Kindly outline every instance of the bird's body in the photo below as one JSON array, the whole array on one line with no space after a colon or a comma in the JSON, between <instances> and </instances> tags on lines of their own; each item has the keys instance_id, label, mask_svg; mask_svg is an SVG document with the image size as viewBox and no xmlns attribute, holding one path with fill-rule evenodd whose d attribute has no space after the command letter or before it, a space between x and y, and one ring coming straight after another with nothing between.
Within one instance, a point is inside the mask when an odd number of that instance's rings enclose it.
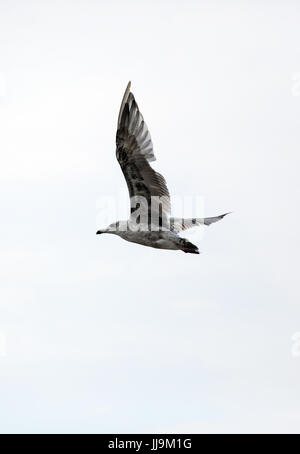
<instances>
[{"instance_id":1,"label":"bird's body","mask_svg":"<svg viewBox=\"0 0 300 454\"><path fill-rule=\"evenodd\" d=\"M176 242L179 237L175 233L171 232L160 232L138 231L137 232L131 231L125 232L117 232L116 234L120 236L123 239L127 241L140 244L145 246L157 248L162 249L178 249L176 246Z\"/></svg>"},{"instance_id":2,"label":"bird's body","mask_svg":"<svg viewBox=\"0 0 300 454\"><path fill-rule=\"evenodd\" d=\"M195 246L191 247L192 245L188 240L179 237L175 232L169 231L151 231L143 230L143 228L139 231L131 231L129 227L129 229L125 231L105 232L108 233L112 233L118 236L127 241L139 244L145 246L161 249L178 250L182 250L186 249L186 253L187 252L199 253L195 250L191 250L197 247ZM188 248L190 251L187 251Z\"/></svg>"},{"instance_id":3,"label":"bird's body","mask_svg":"<svg viewBox=\"0 0 300 454\"><path fill-rule=\"evenodd\" d=\"M148 129L140 112L133 95L130 91L131 84L129 82L122 101L118 119L116 142L117 146L116 155L126 181L130 197L131 213L128 221L118 221L110 225L107 229L97 231L97 234L104 233L110 233L115 234L127 241L136 243L146 246L160 249L179 250L188 253L199 254L198 248L186 239L179 236L179 232L198 225L208 225L223 218L227 213L219 216L207 218L194 218L184 219L171 217L171 208L169 192L164 177L157 172L150 166L150 162L155 160L152 142Z\"/></svg>"}]
</instances>

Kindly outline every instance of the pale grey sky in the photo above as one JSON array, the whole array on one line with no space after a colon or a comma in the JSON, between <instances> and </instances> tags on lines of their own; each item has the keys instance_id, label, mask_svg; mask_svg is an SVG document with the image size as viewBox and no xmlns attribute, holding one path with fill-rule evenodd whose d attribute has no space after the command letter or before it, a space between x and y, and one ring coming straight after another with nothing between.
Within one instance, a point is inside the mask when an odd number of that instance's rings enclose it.
<instances>
[{"instance_id":1,"label":"pale grey sky","mask_svg":"<svg viewBox=\"0 0 300 454\"><path fill-rule=\"evenodd\" d=\"M300 48L300 4L295 1L268 2L202 1L0 1L0 133L1 278L0 311L0 432L300 432L300 356L294 355L292 335L300 331L299 235ZM102 195L116 195L125 190L125 182L115 157L115 130L120 102L128 79L151 133L157 160L155 167L165 176L172 196L204 196L206 215L213 215L232 210L234 214L208 229L199 244L200 256L146 248L109 236L96 236L96 203Z\"/></svg>"}]
</instances>

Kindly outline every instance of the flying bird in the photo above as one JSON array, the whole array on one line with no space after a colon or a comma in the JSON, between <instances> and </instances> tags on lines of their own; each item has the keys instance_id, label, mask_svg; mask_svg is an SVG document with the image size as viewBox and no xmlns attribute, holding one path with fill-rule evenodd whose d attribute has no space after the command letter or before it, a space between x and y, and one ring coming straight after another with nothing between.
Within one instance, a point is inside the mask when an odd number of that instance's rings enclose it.
<instances>
[{"instance_id":1,"label":"flying bird","mask_svg":"<svg viewBox=\"0 0 300 454\"><path fill-rule=\"evenodd\" d=\"M180 250L186 253L200 254L197 246L177 235L182 231L201 225L209 225L222 219L227 213L215 217L182 219L182 218L171 217L170 195L164 177L153 169L149 163L156 159L153 150L153 145L149 131L131 91L131 83L129 82L122 100L118 120L116 138L116 156L126 181L129 193L131 214L128 220L121 220L113 223L103 230L98 230L96 234L108 233L115 234L128 241L155 248L174 250Z\"/></svg>"}]
</instances>

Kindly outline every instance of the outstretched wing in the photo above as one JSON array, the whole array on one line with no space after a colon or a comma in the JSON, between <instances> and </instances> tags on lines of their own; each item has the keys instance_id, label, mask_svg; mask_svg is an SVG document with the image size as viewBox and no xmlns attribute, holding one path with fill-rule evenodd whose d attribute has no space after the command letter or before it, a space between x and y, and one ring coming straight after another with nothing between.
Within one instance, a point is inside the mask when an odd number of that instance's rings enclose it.
<instances>
[{"instance_id":1,"label":"outstretched wing","mask_svg":"<svg viewBox=\"0 0 300 454\"><path fill-rule=\"evenodd\" d=\"M205 225L209 225L222 219L228 214L230 214L231 213L226 213L221 215L213 217L201 218L190 218L186 219L182 218L170 218L170 229L175 232L178 233L178 232L186 230L196 226Z\"/></svg>"},{"instance_id":2,"label":"outstretched wing","mask_svg":"<svg viewBox=\"0 0 300 454\"><path fill-rule=\"evenodd\" d=\"M116 138L116 155L126 181L128 187L131 204L131 217L137 207L137 200L144 200L146 205L142 208L147 211L147 215L148 223L162 225L166 225L170 215L170 195L164 177L157 172L153 170L149 163L155 160L152 143L149 131L133 95L130 91L131 84L129 82L123 98L119 114ZM161 197L160 208L158 208L151 198L152 197ZM158 209L160 213L153 214Z\"/></svg>"}]
</instances>

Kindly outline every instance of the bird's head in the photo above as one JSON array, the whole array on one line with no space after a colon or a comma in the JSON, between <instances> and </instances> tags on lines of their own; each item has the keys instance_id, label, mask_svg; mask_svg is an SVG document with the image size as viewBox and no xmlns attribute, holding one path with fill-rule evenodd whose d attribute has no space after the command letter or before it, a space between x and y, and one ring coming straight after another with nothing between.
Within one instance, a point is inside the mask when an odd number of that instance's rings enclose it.
<instances>
[{"instance_id":1,"label":"bird's head","mask_svg":"<svg viewBox=\"0 0 300 454\"><path fill-rule=\"evenodd\" d=\"M118 234L121 229L121 225L122 227L125 222L127 227L127 221L116 221L118 222L114 222L111 224L105 229L98 230L96 233L97 234L107 233ZM125 227L125 224L124 225Z\"/></svg>"},{"instance_id":2,"label":"bird's head","mask_svg":"<svg viewBox=\"0 0 300 454\"><path fill-rule=\"evenodd\" d=\"M103 229L97 231L96 234L110 233L114 233L114 232L116 229L114 227L116 223L112 224L110 224L107 228Z\"/></svg>"},{"instance_id":3,"label":"bird's head","mask_svg":"<svg viewBox=\"0 0 300 454\"><path fill-rule=\"evenodd\" d=\"M99 230L95 233L98 234L106 233L106 229L101 229L103 230Z\"/></svg>"}]
</instances>

